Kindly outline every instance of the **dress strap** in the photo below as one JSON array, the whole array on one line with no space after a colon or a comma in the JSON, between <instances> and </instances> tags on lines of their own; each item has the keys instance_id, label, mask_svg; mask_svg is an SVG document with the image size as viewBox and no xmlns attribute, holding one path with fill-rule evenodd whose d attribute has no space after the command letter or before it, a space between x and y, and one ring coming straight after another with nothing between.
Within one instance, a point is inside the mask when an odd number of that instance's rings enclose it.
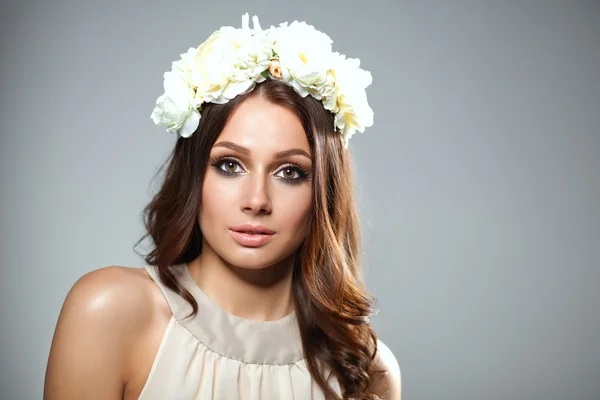
<instances>
[{"instance_id":1,"label":"dress strap","mask_svg":"<svg viewBox=\"0 0 600 400\"><path fill-rule=\"evenodd\" d=\"M184 300L181 296L168 287L160 280L158 272L158 267L154 265L144 265L144 267L151 278L160 289L174 317L178 320L183 320L192 310L192 309L188 302ZM184 280L181 268L171 268L180 283Z\"/></svg>"},{"instance_id":2,"label":"dress strap","mask_svg":"<svg viewBox=\"0 0 600 400\"><path fill-rule=\"evenodd\" d=\"M158 276L157 266L145 265L146 270L161 290L175 319L195 336L207 347L214 352L226 357L252 364L269 364L274 365L291 364L304 359L300 334L295 311L278 320L270 321L251 320L234 315L219 307L195 282L189 272L187 264L181 264L170 267L181 285L189 291L198 304L198 313L191 317L187 317L192 311L192 306L179 295L162 283Z\"/></svg>"}]
</instances>

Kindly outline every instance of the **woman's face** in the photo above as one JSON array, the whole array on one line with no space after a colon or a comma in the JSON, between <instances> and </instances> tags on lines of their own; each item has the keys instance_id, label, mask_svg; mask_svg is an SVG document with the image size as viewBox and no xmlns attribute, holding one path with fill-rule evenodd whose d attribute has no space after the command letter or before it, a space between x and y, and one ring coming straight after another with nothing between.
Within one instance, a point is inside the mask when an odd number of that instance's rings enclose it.
<instances>
[{"instance_id":1,"label":"woman's face","mask_svg":"<svg viewBox=\"0 0 600 400\"><path fill-rule=\"evenodd\" d=\"M203 183L199 222L205 241L215 253L229 263L241 268L258 269L267 267L286 259L296 251L303 242L307 233L312 197L312 171L311 152L305 131L299 119L292 111L268 101L259 96L252 96L241 103L234 112L212 148ZM274 232L266 243L252 246L238 241L232 229L245 224L260 225ZM277 155L288 150L289 154Z\"/></svg>"}]
</instances>

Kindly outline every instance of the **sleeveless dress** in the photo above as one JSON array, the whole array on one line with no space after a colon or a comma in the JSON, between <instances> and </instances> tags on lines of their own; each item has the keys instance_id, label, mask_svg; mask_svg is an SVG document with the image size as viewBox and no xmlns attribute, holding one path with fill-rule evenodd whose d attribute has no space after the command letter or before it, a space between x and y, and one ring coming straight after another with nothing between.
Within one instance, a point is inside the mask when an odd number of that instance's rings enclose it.
<instances>
[{"instance_id":1,"label":"sleeveless dress","mask_svg":"<svg viewBox=\"0 0 600 400\"><path fill-rule=\"evenodd\" d=\"M143 400L194 400L217 399L264 400L268 399L291 400L325 400L323 392L313 380L307 369L295 314L295 311L280 320L272 321L251 320L232 315L221 308L193 281L186 263L173 267L179 281L194 297L198 304L198 313L190 318L185 318L193 309L185 300L163 284L158 277L157 266L145 265L144 267L151 278L158 285L170 308L172 316L164 333L148 377L138 399ZM332 374L329 383L341 397L340 385Z\"/></svg>"}]
</instances>

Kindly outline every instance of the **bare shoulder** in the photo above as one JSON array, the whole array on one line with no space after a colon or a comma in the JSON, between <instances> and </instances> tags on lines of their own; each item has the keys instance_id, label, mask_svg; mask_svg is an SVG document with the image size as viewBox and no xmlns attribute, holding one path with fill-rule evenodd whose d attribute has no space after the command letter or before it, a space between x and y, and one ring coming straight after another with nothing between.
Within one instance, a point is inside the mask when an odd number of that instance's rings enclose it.
<instances>
[{"instance_id":1,"label":"bare shoulder","mask_svg":"<svg viewBox=\"0 0 600 400\"><path fill-rule=\"evenodd\" d=\"M74 283L67 295L60 311L53 338L48 361L44 391L44 399L73 399L77 398L96 399L121 399L128 366L131 346L135 338L151 320L156 309L152 284L144 269L115 266L109 266L86 273Z\"/></svg>"},{"instance_id":2,"label":"bare shoulder","mask_svg":"<svg viewBox=\"0 0 600 400\"><path fill-rule=\"evenodd\" d=\"M397 360L393 353L385 343L378 338L377 345L377 352L374 360L375 368L378 370L384 371L384 373L377 376L372 383L372 390L380 397L385 400L401 400L401 373L398 361Z\"/></svg>"},{"instance_id":3,"label":"bare shoulder","mask_svg":"<svg viewBox=\"0 0 600 400\"><path fill-rule=\"evenodd\" d=\"M152 293L149 278L143 269L118 266L109 266L86 273L75 283L67 295L61 311L61 317L69 318L72 314L77 317L75 321L99 324L113 329L125 326L129 328L138 323L143 322L152 311L151 302Z\"/></svg>"}]
</instances>

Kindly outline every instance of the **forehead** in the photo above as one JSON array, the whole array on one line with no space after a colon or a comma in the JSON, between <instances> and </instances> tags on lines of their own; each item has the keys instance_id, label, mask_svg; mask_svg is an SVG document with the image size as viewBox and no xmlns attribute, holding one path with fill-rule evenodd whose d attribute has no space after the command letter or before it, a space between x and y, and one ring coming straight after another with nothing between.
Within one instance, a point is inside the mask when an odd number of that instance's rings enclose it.
<instances>
[{"instance_id":1,"label":"forehead","mask_svg":"<svg viewBox=\"0 0 600 400\"><path fill-rule=\"evenodd\" d=\"M294 147L303 149L310 154L310 149L306 133L299 118L294 112L283 106L272 103L260 96L252 96L240 103L229 119L215 144L221 141L230 141L253 150L264 152L276 152Z\"/></svg>"}]
</instances>

